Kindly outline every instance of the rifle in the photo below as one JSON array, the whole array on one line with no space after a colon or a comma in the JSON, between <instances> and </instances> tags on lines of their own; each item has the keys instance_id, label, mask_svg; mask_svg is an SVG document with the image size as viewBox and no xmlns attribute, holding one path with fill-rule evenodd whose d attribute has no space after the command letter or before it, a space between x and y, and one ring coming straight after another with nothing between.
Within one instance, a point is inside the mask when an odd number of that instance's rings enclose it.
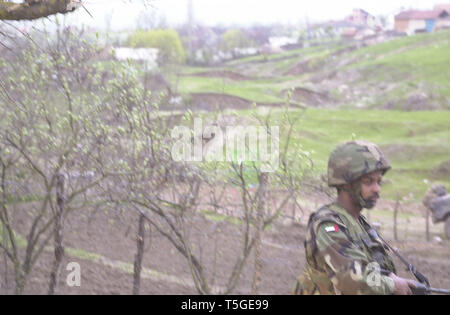
<instances>
[{"instance_id":1,"label":"rifle","mask_svg":"<svg viewBox=\"0 0 450 315\"><path fill-rule=\"evenodd\" d=\"M416 281L414 281L415 288L411 288L412 293L413 291L413 295L428 295L433 293L440 294L445 294L450 295L450 290L434 288L425 285Z\"/></svg>"},{"instance_id":2,"label":"rifle","mask_svg":"<svg viewBox=\"0 0 450 315\"><path fill-rule=\"evenodd\" d=\"M368 231L371 237L378 238L403 262L407 267L406 271L410 271L418 281L414 281L415 288L411 287L410 288L414 296L415 295L426 295L434 293L441 294L450 294L450 290L436 288L432 288L427 277L421 273L410 263L394 248L383 239L378 234L373 228Z\"/></svg>"}]
</instances>

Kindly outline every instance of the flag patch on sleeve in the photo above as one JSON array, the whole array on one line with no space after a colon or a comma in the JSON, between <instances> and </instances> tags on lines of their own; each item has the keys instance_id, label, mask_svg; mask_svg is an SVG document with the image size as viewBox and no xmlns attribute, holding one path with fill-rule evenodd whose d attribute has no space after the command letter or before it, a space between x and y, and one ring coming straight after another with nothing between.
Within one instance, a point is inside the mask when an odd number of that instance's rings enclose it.
<instances>
[{"instance_id":1,"label":"flag patch on sleeve","mask_svg":"<svg viewBox=\"0 0 450 315\"><path fill-rule=\"evenodd\" d=\"M333 225L335 226L331 226L325 227L325 231L328 232L338 232L339 230L339 228L337 224Z\"/></svg>"}]
</instances>

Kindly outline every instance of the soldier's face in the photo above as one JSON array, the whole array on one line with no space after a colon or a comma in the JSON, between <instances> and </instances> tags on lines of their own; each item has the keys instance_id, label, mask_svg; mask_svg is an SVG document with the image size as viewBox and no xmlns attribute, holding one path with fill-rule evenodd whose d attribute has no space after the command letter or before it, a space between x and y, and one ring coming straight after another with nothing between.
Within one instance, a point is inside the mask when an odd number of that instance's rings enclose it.
<instances>
[{"instance_id":1,"label":"soldier's face","mask_svg":"<svg viewBox=\"0 0 450 315\"><path fill-rule=\"evenodd\" d=\"M361 196L366 202L366 208L370 209L374 207L379 198L381 187L382 171L377 171L370 173L363 176L360 181L361 187Z\"/></svg>"}]
</instances>

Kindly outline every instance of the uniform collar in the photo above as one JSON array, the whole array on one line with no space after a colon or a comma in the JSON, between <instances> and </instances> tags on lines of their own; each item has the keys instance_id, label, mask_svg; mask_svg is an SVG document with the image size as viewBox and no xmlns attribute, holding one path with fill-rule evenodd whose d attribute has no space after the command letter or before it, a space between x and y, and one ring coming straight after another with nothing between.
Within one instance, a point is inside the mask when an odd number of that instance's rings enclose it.
<instances>
[{"instance_id":1,"label":"uniform collar","mask_svg":"<svg viewBox=\"0 0 450 315\"><path fill-rule=\"evenodd\" d=\"M334 201L330 206L331 209L345 216L351 222L358 223L352 215L343 207L336 202L338 201ZM361 219L361 214L359 214L358 219L359 222Z\"/></svg>"}]
</instances>

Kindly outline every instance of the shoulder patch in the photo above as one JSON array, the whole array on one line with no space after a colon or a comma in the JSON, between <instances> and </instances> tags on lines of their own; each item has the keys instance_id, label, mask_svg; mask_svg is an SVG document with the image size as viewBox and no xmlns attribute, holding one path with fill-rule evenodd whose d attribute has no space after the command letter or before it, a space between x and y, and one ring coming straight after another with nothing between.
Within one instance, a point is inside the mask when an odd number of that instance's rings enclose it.
<instances>
[{"instance_id":1,"label":"shoulder patch","mask_svg":"<svg viewBox=\"0 0 450 315\"><path fill-rule=\"evenodd\" d=\"M336 224L332 225L329 225L325 227L325 231L328 232L338 232L339 230L339 226Z\"/></svg>"},{"instance_id":2,"label":"shoulder patch","mask_svg":"<svg viewBox=\"0 0 450 315\"><path fill-rule=\"evenodd\" d=\"M327 205L321 208L317 211L310 217L308 226L310 223L313 229L317 234L317 230L320 225L325 224L325 227L330 227L329 231L325 230L328 232L337 232L343 229L347 229L344 223L337 212L331 209ZM330 229L333 228L333 230Z\"/></svg>"}]
</instances>

